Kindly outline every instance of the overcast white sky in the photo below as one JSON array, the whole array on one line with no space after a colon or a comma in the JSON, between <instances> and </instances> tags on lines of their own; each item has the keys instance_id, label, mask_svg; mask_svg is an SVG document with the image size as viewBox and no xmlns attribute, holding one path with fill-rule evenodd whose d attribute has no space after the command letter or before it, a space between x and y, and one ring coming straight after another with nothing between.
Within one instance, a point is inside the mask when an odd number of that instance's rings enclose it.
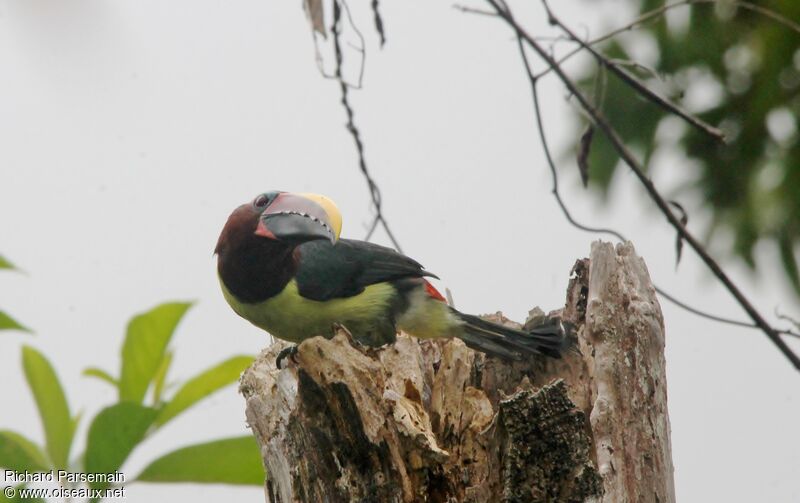
<instances>
[{"instance_id":1,"label":"overcast white sky","mask_svg":"<svg viewBox=\"0 0 800 503\"><path fill-rule=\"evenodd\" d=\"M320 78L301 2L185 0L181 1L0 0L0 251L29 273L1 275L0 306L36 330L37 336L0 333L0 376L3 386L0 426L43 439L35 408L21 375L20 346L29 343L48 354L67 388L70 405L88 417L115 399L110 387L79 375L90 364L118 373L120 343L129 316L174 298L198 300L172 341L177 353L170 377L182 380L232 354L255 354L266 344L266 335L232 314L219 293L212 252L219 231L232 208L262 191L274 189L322 192L338 202L345 219L344 236L361 238L372 214L334 82ZM369 39L365 89L352 97L370 166L383 191L386 214L405 251L441 277L461 310L478 313L500 310L520 321L534 304L549 310L561 306L573 260L587 255L593 237L569 227L549 194L550 182L534 126L528 89L510 32L494 19L456 12L449 2L381 2L389 41L379 53L366 2L353 2L357 21ZM759 332L714 324L663 304L667 330L668 386L678 501L800 501L800 377ZM723 315L745 317L689 252L676 272L671 231L651 208L630 175L617 176L607 210L578 185L571 159L561 165L563 191L576 216L586 223L613 226L631 237L658 284L693 304ZM244 433L244 402L232 386L170 425L133 453L124 470L132 477L152 458L181 445ZM129 485L129 501L217 501L223 497L262 502L260 488ZM775 268L756 281L732 262L726 266L764 312L800 310ZM697 196L677 189L691 176L682 159L667 151L658 154L653 178L682 201L693 215L690 227L702 231L706 219ZM613 26L628 16L615 1L602 13L595 2L553 2L575 28L597 32L601 17ZM549 137L562 146L569 132L564 90L549 80L542 86ZM520 13L536 33L549 34L536 2ZM776 251L762 245L759 260L777 262ZM86 420L75 445L83 446Z\"/></svg>"}]
</instances>

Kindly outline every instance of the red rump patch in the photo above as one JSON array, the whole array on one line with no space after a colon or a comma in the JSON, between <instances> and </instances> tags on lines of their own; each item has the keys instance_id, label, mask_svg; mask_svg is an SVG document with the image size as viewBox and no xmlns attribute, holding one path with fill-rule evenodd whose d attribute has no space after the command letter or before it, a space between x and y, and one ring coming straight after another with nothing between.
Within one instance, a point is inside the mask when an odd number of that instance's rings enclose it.
<instances>
[{"instance_id":1,"label":"red rump patch","mask_svg":"<svg viewBox=\"0 0 800 503\"><path fill-rule=\"evenodd\" d=\"M426 280L423 280L425 285L425 289L429 296L440 301L446 302L445 298L431 283Z\"/></svg>"}]
</instances>

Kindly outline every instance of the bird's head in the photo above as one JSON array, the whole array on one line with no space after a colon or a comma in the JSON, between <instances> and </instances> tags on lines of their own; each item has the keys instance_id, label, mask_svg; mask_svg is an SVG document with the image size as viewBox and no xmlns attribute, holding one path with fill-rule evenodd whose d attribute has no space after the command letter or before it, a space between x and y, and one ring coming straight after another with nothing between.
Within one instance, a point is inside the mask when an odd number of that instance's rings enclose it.
<instances>
[{"instance_id":1,"label":"bird's head","mask_svg":"<svg viewBox=\"0 0 800 503\"><path fill-rule=\"evenodd\" d=\"M316 239L328 239L332 244L338 240L342 225L341 214L333 201L325 196L316 194L273 191L260 194L250 202L240 206L233 211L220 234L215 253L222 253L234 242L250 241L254 239L270 240L292 246Z\"/></svg>"}]
</instances>

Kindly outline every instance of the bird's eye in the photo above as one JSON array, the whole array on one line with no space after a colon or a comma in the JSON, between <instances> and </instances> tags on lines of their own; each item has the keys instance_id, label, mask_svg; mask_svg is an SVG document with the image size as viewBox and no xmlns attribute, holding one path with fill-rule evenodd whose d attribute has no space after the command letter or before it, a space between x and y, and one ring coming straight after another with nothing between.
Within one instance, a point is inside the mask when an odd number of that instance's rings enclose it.
<instances>
[{"instance_id":1,"label":"bird's eye","mask_svg":"<svg viewBox=\"0 0 800 503\"><path fill-rule=\"evenodd\" d=\"M260 208L265 208L268 204L269 203L269 199L265 194L261 194L254 200L253 205L257 208L262 209Z\"/></svg>"}]
</instances>

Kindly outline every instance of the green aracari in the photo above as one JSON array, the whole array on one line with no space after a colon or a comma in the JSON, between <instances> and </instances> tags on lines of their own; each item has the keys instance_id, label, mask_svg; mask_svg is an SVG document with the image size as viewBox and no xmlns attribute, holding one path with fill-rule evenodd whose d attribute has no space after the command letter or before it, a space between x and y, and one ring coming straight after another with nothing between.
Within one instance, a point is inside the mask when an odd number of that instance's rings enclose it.
<instances>
[{"instance_id":1,"label":"green aracari","mask_svg":"<svg viewBox=\"0 0 800 503\"><path fill-rule=\"evenodd\" d=\"M569 330L557 317L528 331L516 330L455 310L425 277L437 277L426 270L416 261L392 249L363 241L339 238L342 224L341 214L333 201L323 195L274 191L260 194L253 200L236 208L227 220L216 245L217 269L224 297L237 314L278 338L296 343L315 336L332 337L337 326L345 326L356 341L364 345L376 347L394 342L398 329L420 338L459 337L470 347L496 357L518 361L533 355L559 356L574 343Z\"/></svg>"}]
</instances>

